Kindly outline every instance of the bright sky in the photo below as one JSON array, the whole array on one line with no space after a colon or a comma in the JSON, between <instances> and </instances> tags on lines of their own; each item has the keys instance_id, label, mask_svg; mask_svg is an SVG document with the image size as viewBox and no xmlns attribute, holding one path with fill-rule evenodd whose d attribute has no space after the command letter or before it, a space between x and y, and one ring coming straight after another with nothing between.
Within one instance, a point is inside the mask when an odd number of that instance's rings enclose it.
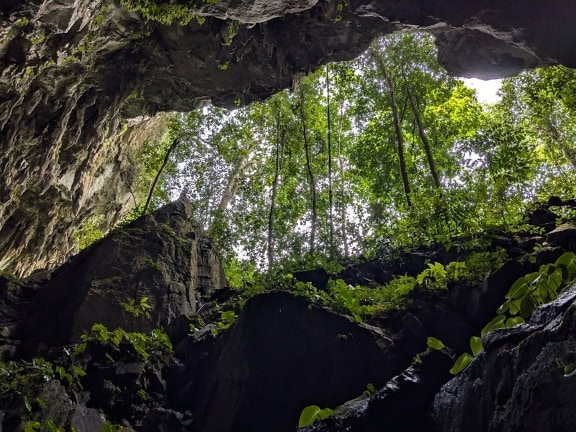
<instances>
[{"instance_id":1,"label":"bright sky","mask_svg":"<svg viewBox=\"0 0 576 432\"><path fill-rule=\"evenodd\" d=\"M501 86L501 79L489 80L484 81L476 78L465 78L464 81L467 86L476 89L478 97L478 99L481 103L492 104L499 102L500 98L497 93Z\"/></svg>"}]
</instances>

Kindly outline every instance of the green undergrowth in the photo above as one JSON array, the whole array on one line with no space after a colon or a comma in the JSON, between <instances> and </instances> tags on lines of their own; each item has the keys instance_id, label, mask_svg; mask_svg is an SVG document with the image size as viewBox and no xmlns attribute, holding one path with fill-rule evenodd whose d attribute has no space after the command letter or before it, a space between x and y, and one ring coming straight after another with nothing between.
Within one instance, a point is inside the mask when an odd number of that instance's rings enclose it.
<instances>
[{"instance_id":1,"label":"green undergrowth","mask_svg":"<svg viewBox=\"0 0 576 432\"><path fill-rule=\"evenodd\" d=\"M494 330L513 327L527 322L538 307L555 300L562 292L576 281L576 255L572 252L566 252L553 263L540 266L538 271L526 275L520 278L514 283L506 294L504 303L498 309L495 317L485 325L481 332L482 337ZM464 370L483 350L482 338L473 335L470 340L471 354L467 352L460 355L451 370L452 374L457 374Z\"/></svg>"},{"instance_id":2,"label":"green undergrowth","mask_svg":"<svg viewBox=\"0 0 576 432\"><path fill-rule=\"evenodd\" d=\"M24 360L0 362L0 405L6 414L6 420L14 430L35 431L64 431L73 430L69 424L59 424L63 421L47 417L48 409L55 401L45 399L51 392L46 390L46 385L56 379L73 400L77 395L92 388L85 388L86 382L94 381L93 372L97 377L105 370L110 370L110 379L114 380L114 369L121 363L139 366L140 373L134 375L132 380L121 379L113 383L117 392L115 404L123 403L129 406L136 404L145 404L151 397L148 390L149 375L154 370L161 370L173 359L173 349L168 336L160 330L156 329L147 334L119 329L110 330L101 324L94 324L91 328L83 333L79 344L64 347L60 353L52 358L35 358L29 362ZM124 429L109 422L104 430L111 431Z\"/></svg>"},{"instance_id":3,"label":"green undergrowth","mask_svg":"<svg viewBox=\"0 0 576 432\"><path fill-rule=\"evenodd\" d=\"M436 262L429 262L424 270L415 277L404 275L398 275L387 284L381 285L374 283L369 286L351 285L339 278L330 278L326 291L318 289L311 284L298 281L289 273L277 273L271 276L252 274L250 282L246 282L246 272L242 277L244 281L241 287L237 288L238 296L228 304L216 304L212 306L219 313L223 310L230 309L239 310L249 298L257 294L279 290L291 292L305 297L312 303L352 317L357 322L365 321L394 310L405 309L410 303L412 293L416 290L442 293L454 284L473 285L479 283L493 271L501 267L507 258L506 250L500 248L492 252L471 252L464 259L451 262L446 265ZM215 316L217 325L220 321L214 311L206 310L203 314ZM238 262L238 270L242 269L242 263Z\"/></svg>"}]
</instances>

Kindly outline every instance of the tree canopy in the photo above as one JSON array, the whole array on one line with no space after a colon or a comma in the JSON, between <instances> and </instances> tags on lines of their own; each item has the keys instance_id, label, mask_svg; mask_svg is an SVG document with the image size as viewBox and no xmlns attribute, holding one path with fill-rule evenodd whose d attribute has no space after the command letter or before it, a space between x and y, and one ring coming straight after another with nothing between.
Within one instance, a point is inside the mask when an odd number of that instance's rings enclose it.
<instances>
[{"instance_id":1,"label":"tree canopy","mask_svg":"<svg viewBox=\"0 0 576 432\"><path fill-rule=\"evenodd\" d=\"M264 101L230 111L210 106L196 112L178 115L169 125L163 146L153 146L141 181L154 206L183 192L194 203L197 220L216 241L228 265L265 269L293 265L315 265L351 255L374 255L391 246L441 242L499 229L526 231L523 216L528 205L555 195L574 197L576 159L575 72L559 66L533 70L503 81L500 103L484 107L462 80L449 76L437 61L433 37L421 32L393 34L375 41L364 55L353 61L330 64L294 83L292 91L283 91ZM146 193L140 191L138 204L142 206Z\"/></svg>"}]
</instances>

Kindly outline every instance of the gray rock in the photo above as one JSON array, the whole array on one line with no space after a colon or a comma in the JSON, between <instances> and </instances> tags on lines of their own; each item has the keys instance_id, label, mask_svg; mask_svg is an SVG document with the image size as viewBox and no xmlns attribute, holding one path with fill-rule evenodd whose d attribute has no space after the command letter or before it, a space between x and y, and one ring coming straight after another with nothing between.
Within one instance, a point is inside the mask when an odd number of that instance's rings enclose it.
<instances>
[{"instance_id":1,"label":"gray rock","mask_svg":"<svg viewBox=\"0 0 576 432\"><path fill-rule=\"evenodd\" d=\"M485 350L459 375L447 383L435 397L432 412L437 431L445 432L493 432L532 431L536 432L573 431L576 426L576 410L574 404L576 393L576 377L566 375L564 366L576 363L576 286L570 289L557 300L537 310L528 324L508 329L502 329L489 333L483 340Z\"/></svg>"},{"instance_id":2,"label":"gray rock","mask_svg":"<svg viewBox=\"0 0 576 432\"><path fill-rule=\"evenodd\" d=\"M210 239L204 236L193 220L189 201L181 199L160 209L151 215L140 218L96 243L71 259L69 263L58 269L47 283L43 285L26 310L17 334L24 340L23 353L31 354L41 344L55 346L77 342L82 333L96 323L101 323L111 329L121 327L128 331L146 332L159 327L166 327L174 320L182 315L190 316L196 311L197 301L201 298L206 298L225 286L226 282L217 253L212 247ZM143 315L135 316L122 305L134 300L136 304L144 297L148 299L150 319Z\"/></svg>"}]
</instances>

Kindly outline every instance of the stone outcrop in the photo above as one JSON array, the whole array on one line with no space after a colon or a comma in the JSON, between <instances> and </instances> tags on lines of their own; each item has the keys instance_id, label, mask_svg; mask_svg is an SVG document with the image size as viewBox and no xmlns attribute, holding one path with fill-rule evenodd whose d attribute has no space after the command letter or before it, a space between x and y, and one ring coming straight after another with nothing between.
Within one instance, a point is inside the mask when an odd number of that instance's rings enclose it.
<instances>
[{"instance_id":1,"label":"stone outcrop","mask_svg":"<svg viewBox=\"0 0 576 432\"><path fill-rule=\"evenodd\" d=\"M146 332L159 327L167 327L180 316L192 316L196 311L199 302L208 298L217 290L223 288L226 283L219 259L211 243L192 219L190 203L186 199L181 199L135 221L92 245L55 271L47 282L41 284L31 302L22 313L23 318L16 328L14 337L23 340L21 350L23 355L33 355L43 346L51 347L78 342L81 334L95 323L101 323L110 329L123 328L129 331ZM142 298L147 298L150 317L146 316L147 308L138 308ZM125 306L132 301L139 310L135 313Z\"/></svg>"},{"instance_id":2,"label":"stone outcrop","mask_svg":"<svg viewBox=\"0 0 576 432\"><path fill-rule=\"evenodd\" d=\"M448 432L468 431L473 432L533 431L544 432L573 430L576 420L574 405L576 394L576 339L576 285L554 302L542 307L535 312L528 324L489 333L484 339L484 350L465 371L445 385L437 395L433 407L433 417L437 431Z\"/></svg>"},{"instance_id":3,"label":"stone outcrop","mask_svg":"<svg viewBox=\"0 0 576 432\"><path fill-rule=\"evenodd\" d=\"M376 35L408 28L423 28L437 34L440 60L453 74L491 77L512 74L526 67L555 63L574 66L573 6L568 2L557 2L551 6L539 0L511 4L507 2L415 1L410 2L361 0L357 1L273 0L200 2L194 13L206 20L202 25L194 19L185 25L150 22L120 6L119 0L6 0L0 6L0 192L0 266L22 276L39 267L53 266L74 249L73 234L82 223L96 216L103 218L103 229L112 225L132 204L129 199L131 163L126 155L129 146L117 137L126 125L125 119L171 110L184 111L195 109L210 99L218 105L233 106L264 98L292 84L294 78L330 60L349 59L361 53Z\"/></svg>"},{"instance_id":4,"label":"stone outcrop","mask_svg":"<svg viewBox=\"0 0 576 432\"><path fill-rule=\"evenodd\" d=\"M348 318L311 305L306 299L284 292L274 292L256 296L247 302L233 328L206 359L203 368L193 359L194 368L187 368L176 381L181 388L191 389L174 397L182 411L192 409L197 419L197 430L207 432L244 431L294 431L301 411L306 405L317 404L331 406L361 394L369 382L379 387L404 367L411 357L397 349L393 341L376 328L358 324ZM187 377L188 384L182 385L183 377ZM199 386L197 377L205 377Z\"/></svg>"}]
</instances>

